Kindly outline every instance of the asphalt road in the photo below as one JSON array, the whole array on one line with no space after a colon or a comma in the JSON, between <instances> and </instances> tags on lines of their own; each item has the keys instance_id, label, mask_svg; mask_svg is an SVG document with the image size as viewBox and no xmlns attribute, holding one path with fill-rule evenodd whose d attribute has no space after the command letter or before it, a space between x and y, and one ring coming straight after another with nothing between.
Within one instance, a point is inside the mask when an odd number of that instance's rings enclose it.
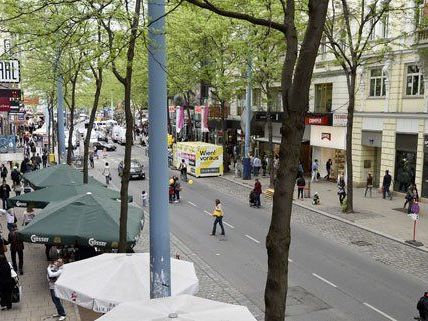
<instances>
[{"instance_id":1,"label":"asphalt road","mask_svg":"<svg viewBox=\"0 0 428 321\"><path fill-rule=\"evenodd\" d=\"M393 320L412 320L417 313L415 309L416 301L427 285L412 276L400 273L353 250L326 239L316 233L307 231L302 225L292 224L292 242L289 269L289 295L287 305L287 320L297 321L304 320L328 321L341 320L372 321ZM255 209L248 206L247 202L207 186L201 178L192 185L182 184L182 203L170 205L170 216L171 232L260 308L264 310L263 296L267 269L267 257L265 247L265 239L270 222L270 213L265 209ZM217 198L221 199L224 207L226 236L210 236L213 219L210 214L214 206L213 201ZM109 152L106 160L110 163L113 175L112 186L120 187L120 179L117 175L117 165L123 157L124 148L119 146L116 152ZM136 201L140 203L140 194L142 190L149 191L148 180L151 176L146 172L148 178L144 181L131 181L129 188ZM140 148L134 146L133 157L142 160L148 171L148 160ZM101 171L104 160L100 159L96 164L95 171Z\"/></svg>"}]
</instances>

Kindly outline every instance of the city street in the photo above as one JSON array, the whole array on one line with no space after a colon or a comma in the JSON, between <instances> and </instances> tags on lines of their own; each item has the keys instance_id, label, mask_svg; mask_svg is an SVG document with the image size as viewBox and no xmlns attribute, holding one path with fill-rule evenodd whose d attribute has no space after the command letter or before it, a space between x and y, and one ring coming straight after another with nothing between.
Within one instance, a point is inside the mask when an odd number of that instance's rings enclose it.
<instances>
[{"instance_id":1,"label":"city street","mask_svg":"<svg viewBox=\"0 0 428 321\"><path fill-rule=\"evenodd\" d=\"M411 275L395 269L385 259L385 264L377 262L374 257L337 242L307 226L298 219L292 224L292 242L290 259L289 294L287 313L289 320L411 320L416 313L416 303L426 287L426 283L416 275ZM226 186L232 183L220 178L194 179L194 185L182 184L182 203L170 205L171 232L208 264L260 308L264 308L263 296L267 267L267 258L264 242L270 221L268 208L256 209L248 207L245 188L238 185L231 187L241 191L234 196ZM224 206L226 237L210 236L213 219L211 215L215 198L220 198ZM130 192L140 204L140 191L149 189L148 159L140 147L133 147L133 157L143 161L147 179L143 181L131 181L129 186ZM117 151L108 153L107 159L113 175L112 186L118 188L120 184L120 179L117 174L117 167L124 155L124 148L119 145ZM100 157L96 163L93 173L99 180L104 160ZM308 210L296 207L293 214L302 217L310 214ZM330 233L337 233L333 224ZM428 254L422 252L418 255L425 255L428 259ZM386 243L394 241L385 240Z\"/></svg>"}]
</instances>

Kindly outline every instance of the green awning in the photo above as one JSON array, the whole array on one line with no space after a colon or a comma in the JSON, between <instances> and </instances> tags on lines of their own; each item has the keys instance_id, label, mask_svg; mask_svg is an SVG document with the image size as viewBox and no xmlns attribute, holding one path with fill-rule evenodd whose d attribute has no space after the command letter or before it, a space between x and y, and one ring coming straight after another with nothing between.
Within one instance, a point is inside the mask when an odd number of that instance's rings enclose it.
<instances>
[{"instance_id":1,"label":"green awning","mask_svg":"<svg viewBox=\"0 0 428 321\"><path fill-rule=\"evenodd\" d=\"M37 215L30 224L18 232L21 239L26 242L59 245L88 245L101 248L116 248L119 240L120 202L88 193L72 197L62 202L54 202L50 204ZM127 240L128 246L132 246L138 238L143 224L143 211L129 204L128 209L127 234Z\"/></svg>"},{"instance_id":2,"label":"green awning","mask_svg":"<svg viewBox=\"0 0 428 321\"><path fill-rule=\"evenodd\" d=\"M30 206L34 208L45 208L49 203L57 201L63 201L71 197L89 192L93 194L107 198L116 200L120 199L120 192L99 185L91 184L84 184L82 185L66 185L52 186L37 190L33 192L19 195L8 199L8 207L25 207ZM132 196L129 196L127 201L132 202Z\"/></svg>"},{"instance_id":3,"label":"green awning","mask_svg":"<svg viewBox=\"0 0 428 321\"><path fill-rule=\"evenodd\" d=\"M66 185L83 185L83 173L79 170L65 164L60 164L53 166L49 167L26 173L23 175L23 179L29 183L34 189L39 189L44 188L49 186ZM104 186L104 185L92 177L89 176L88 183Z\"/></svg>"}]
</instances>

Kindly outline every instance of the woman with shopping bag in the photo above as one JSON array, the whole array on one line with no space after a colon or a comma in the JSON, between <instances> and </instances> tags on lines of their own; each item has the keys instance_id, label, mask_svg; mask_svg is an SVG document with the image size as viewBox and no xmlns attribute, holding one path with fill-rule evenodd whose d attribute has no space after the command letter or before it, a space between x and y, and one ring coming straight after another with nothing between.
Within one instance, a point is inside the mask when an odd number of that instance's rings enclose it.
<instances>
[{"instance_id":1,"label":"woman with shopping bag","mask_svg":"<svg viewBox=\"0 0 428 321\"><path fill-rule=\"evenodd\" d=\"M222 231L221 235L225 235L225 233L223 223L222 221L224 213L223 212L222 205L219 199L216 199L215 202L215 208L212 215L215 217L215 218L211 235L214 236L215 236L217 223L219 224Z\"/></svg>"}]
</instances>

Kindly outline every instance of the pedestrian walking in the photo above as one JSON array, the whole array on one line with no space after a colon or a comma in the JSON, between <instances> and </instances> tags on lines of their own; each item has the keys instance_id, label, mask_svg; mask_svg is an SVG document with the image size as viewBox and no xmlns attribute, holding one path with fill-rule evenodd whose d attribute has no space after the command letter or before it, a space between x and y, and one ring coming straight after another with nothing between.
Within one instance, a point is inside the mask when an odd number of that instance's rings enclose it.
<instances>
[{"instance_id":1,"label":"pedestrian walking","mask_svg":"<svg viewBox=\"0 0 428 321\"><path fill-rule=\"evenodd\" d=\"M180 172L181 176L181 179L183 182L187 182L187 165L184 159L182 159L182 160L179 167Z\"/></svg>"},{"instance_id":2,"label":"pedestrian walking","mask_svg":"<svg viewBox=\"0 0 428 321\"><path fill-rule=\"evenodd\" d=\"M94 153L95 152L91 151L89 153L89 159L90 167L93 168L94 168Z\"/></svg>"},{"instance_id":3,"label":"pedestrian walking","mask_svg":"<svg viewBox=\"0 0 428 321\"><path fill-rule=\"evenodd\" d=\"M260 172L260 167L261 169L262 165L261 159L257 156L254 156L253 161L253 168L254 172L253 173L255 177L258 177Z\"/></svg>"},{"instance_id":4,"label":"pedestrian walking","mask_svg":"<svg viewBox=\"0 0 428 321\"><path fill-rule=\"evenodd\" d=\"M20 182L16 184L13 187L14 193L15 191L15 196L17 196L21 195L23 188L22 183Z\"/></svg>"},{"instance_id":5,"label":"pedestrian walking","mask_svg":"<svg viewBox=\"0 0 428 321\"><path fill-rule=\"evenodd\" d=\"M7 209L7 200L9 199L11 190L10 186L6 183L6 180L3 180L2 185L0 185L0 196L2 200L3 209Z\"/></svg>"},{"instance_id":6,"label":"pedestrian walking","mask_svg":"<svg viewBox=\"0 0 428 321\"><path fill-rule=\"evenodd\" d=\"M0 306L1 310L10 310L12 307L12 291L15 285L15 282L11 274L11 268L4 254L0 253Z\"/></svg>"},{"instance_id":7,"label":"pedestrian walking","mask_svg":"<svg viewBox=\"0 0 428 321\"><path fill-rule=\"evenodd\" d=\"M17 220L15 215L12 209L8 209L6 210L2 209L1 211L0 209L0 213L5 215L6 217L7 225L7 229L10 231L8 232L12 231L13 225L16 224Z\"/></svg>"},{"instance_id":8,"label":"pedestrian walking","mask_svg":"<svg viewBox=\"0 0 428 321\"><path fill-rule=\"evenodd\" d=\"M14 166L12 171L11 172L11 179L13 183L13 185L15 185L19 184L21 179L21 175L17 167L15 166Z\"/></svg>"},{"instance_id":9,"label":"pedestrian walking","mask_svg":"<svg viewBox=\"0 0 428 321\"><path fill-rule=\"evenodd\" d=\"M298 190L298 195L297 199L301 199L303 202L304 196L304 190L306 183L304 178L302 174L301 176L298 177L296 182Z\"/></svg>"},{"instance_id":10,"label":"pedestrian walking","mask_svg":"<svg viewBox=\"0 0 428 321\"><path fill-rule=\"evenodd\" d=\"M216 199L215 202L215 208L212 215L215 217L214 224L213 222L213 227L211 235L214 236L215 236L216 232L216 228L217 224L219 224L221 229L222 230L221 235L225 235L224 227L223 224L222 220L224 215L222 207L222 205L219 199Z\"/></svg>"},{"instance_id":11,"label":"pedestrian walking","mask_svg":"<svg viewBox=\"0 0 428 321\"><path fill-rule=\"evenodd\" d=\"M415 194L414 185L412 184L410 184L407 190L405 197L405 202L403 206L403 209L405 209L408 203L408 213L410 213L411 209L411 207L416 198Z\"/></svg>"},{"instance_id":12,"label":"pedestrian walking","mask_svg":"<svg viewBox=\"0 0 428 321\"><path fill-rule=\"evenodd\" d=\"M180 195L181 187L178 176L177 178L175 175L173 178L174 182L173 187L174 188L175 200L176 203L180 202Z\"/></svg>"},{"instance_id":13,"label":"pedestrian walking","mask_svg":"<svg viewBox=\"0 0 428 321\"><path fill-rule=\"evenodd\" d=\"M390 191L391 181L392 183L392 177L389 173L389 170L386 170L383 178L382 189L383 195L383 199L385 199L387 194L390 199L391 201L392 199L392 195Z\"/></svg>"},{"instance_id":14,"label":"pedestrian walking","mask_svg":"<svg viewBox=\"0 0 428 321\"><path fill-rule=\"evenodd\" d=\"M304 170L303 165L301 161L299 161L299 164L297 169L298 175L297 173L299 179L300 176L301 177L303 177L304 173Z\"/></svg>"},{"instance_id":15,"label":"pedestrian walking","mask_svg":"<svg viewBox=\"0 0 428 321\"><path fill-rule=\"evenodd\" d=\"M324 178L327 180L331 179L330 178L332 165L332 161L333 160L329 159L328 160L326 163L326 168L327 174Z\"/></svg>"},{"instance_id":16,"label":"pedestrian walking","mask_svg":"<svg viewBox=\"0 0 428 321\"><path fill-rule=\"evenodd\" d=\"M420 317L420 321L428 321L428 292L425 292L424 294L419 300L417 304L417 309L419 313Z\"/></svg>"},{"instance_id":17,"label":"pedestrian walking","mask_svg":"<svg viewBox=\"0 0 428 321\"><path fill-rule=\"evenodd\" d=\"M28 206L26 210L23 214L23 220L22 225L25 226L29 224L35 217L35 213L33 208L30 206Z\"/></svg>"},{"instance_id":18,"label":"pedestrian walking","mask_svg":"<svg viewBox=\"0 0 428 321\"><path fill-rule=\"evenodd\" d=\"M40 166L42 162L42 160L39 154L40 153L37 153L34 159L35 165L37 170L40 169Z\"/></svg>"},{"instance_id":19,"label":"pedestrian walking","mask_svg":"<svg viewBox=\"0 0 428 321\"><path fill-rule=\"evenodd\" d=\"M365 197L367 196L367 192L370 191L370 197L372 197L373 180L373 178L371 174L372 173L368 173L368 175L366 181L366 187L364 195Z\"/></svg>"},{"instance_id":20,"label":"pedestrian walking","mask_svg":"<svg viewBox=\"0 0 428 321\"><path fill-rule=\"evenodd\" d=\"M55 283L62 273L63 267L63 259L59 259L54 262L54 263L49 265L47 269L47 275L51 297L52 300L56 308L58 314L54 314L53 317L59 317L59 321L65 320L66 318L66 314L63 306L60 300L56 295L54 289Z\"/></svg>"},{"instance_id":21,"label":"pedestrian walking","mask_svg":"<svg viewBox=\"0 0 428 321\"><path fill-rule=\"evenodd\" d=\"M2 179L2 180L6 180L8 172L8 171L5 165L3 163L1 166L1 170L0 175Z\"/></svg>"},{"instance_id":22,"label":"pedestrian walking","mask_svg":"<svg viewBox=\"0 0 428 321\"><path fill-rule=\"evenodd\" d=\"M44 151L42 155L42 158L43 168L46 168L47 166L47 161L48 157L47 152Z\"/></svg>"},{"instance_id":23,"label":"pedestrian walking","mask_svg":"<svg viewBox=\"0 0 428 321\"><path fill-rule=\"evenodd\" d=\"M23 257L24 243L20 240L19 239L17 233L17 226L18 225L14 224L11 232L9 232L8 239L10 246L11 257L13 269L18 273L18 270L20 275L24 275L23 268L23 262L24 264ZM17 253L18 255L19 264L17 266L16 257Z\"/></svg>"},{"instance_id":24,"label":"pedestrian walking","mask_svg":"<svg viewBox=\"0 0 428 321\"><path fill-rule=\"evenodd\" d=\"M268 163L268 158L269 157L265 156L263 157L262 158L261 162L262 172L262 176L266 176Z\"/></svg>"},{"instance_id":25,"label":"pedestrian walking","mask_svg":"<svg viewBox=\"0 0 428 321\"><path fill-rule=\"evenodd\" d=\"M344 176L340 176L338 184L338 193L340 205L343 205L343 202L346 196L346 192L345 188L346 186L345 181L343 177Z\"/></svg>"},{"instance_id":26,"label":"pedestrian walking","mask_svg":"<svg viewBox=\"0 0 428 321\"><path fill-rule=\"evenodd\" d=\"M262 193L262 186L259 180L257 179L255 179L254 189L254 203L255 207L260 208L261 206L261 202L260 197Z\"/></svg>"},{"instance_id":27,"label":"pedestrian walking","mask_svg":"<svg viewBox=\"0 0 428 321\"><path fill-rule=\"evenodd\" d=\"M142 203L142 207L147 207L148 205L148 192L147 194L145 190L143 190L141 195Z\"/></svg>"},{"instance_id":28,"label":"pedestrian walking","mask_svg":"<svg viewBox=\"0 0 428 321\"><path fill-rule=\"evenodd\" d=\"M102 175L105 176L106 184L109 185L111 178L110 168L108 162L106 162L104 168L102 172Z\"/></svg>"},{"instance_id":29,"label":"pedestrian walking","mask_svg":"<svg viewBox=\"0 0 428 321\"><path fill-rule=\"evenodd\" d=\"M317 159L315 159L315 160L312 164L311 170L312 174L311 178L311 182L318 181L319 169L319 164Z\"/></svg>"}]
</instances>

